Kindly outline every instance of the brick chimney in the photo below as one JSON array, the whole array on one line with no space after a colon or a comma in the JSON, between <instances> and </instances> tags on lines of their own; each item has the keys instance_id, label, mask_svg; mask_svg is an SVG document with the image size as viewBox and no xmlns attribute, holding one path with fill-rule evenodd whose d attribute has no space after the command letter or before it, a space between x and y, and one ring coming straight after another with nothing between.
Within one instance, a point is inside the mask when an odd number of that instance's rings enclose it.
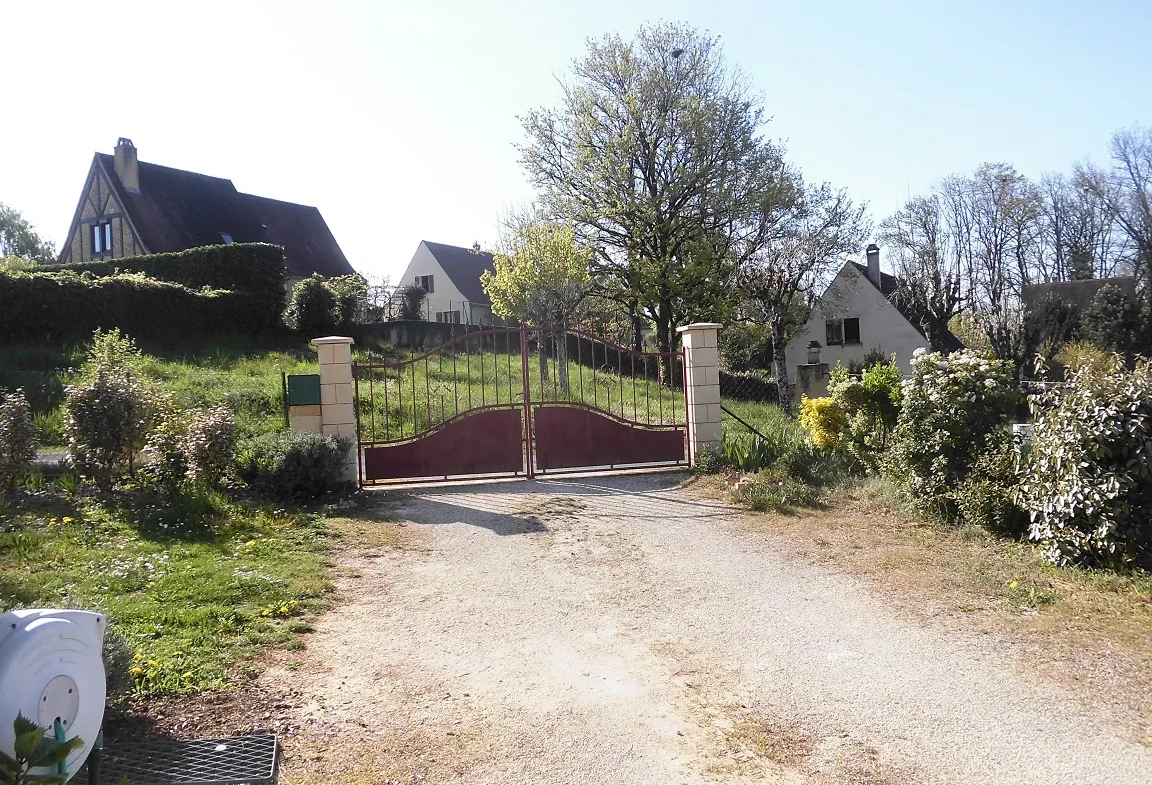
<instances>
[{"instance_id":1,"label":"brick chimney","mask_svg":"<svg viewBox=\"0 0 1152 785\"><path fill-rule=\"evenodd\" d=\"M114 169L124 188L130 192L140 193L137 150L130 139L120 136L114 151Z\"/></svg>"},{"instance_id":2,"label":"brick chimney","mask_svg":"<svg viewBox=\"0 0 1152 785\"><path fill-rule=\"evenodd\" d=\"M867 273L868 277L879 290L881 286L880 259L880 248L874 243L868 245L866 249L867 269Z\"/></svg>"}]
</instances>

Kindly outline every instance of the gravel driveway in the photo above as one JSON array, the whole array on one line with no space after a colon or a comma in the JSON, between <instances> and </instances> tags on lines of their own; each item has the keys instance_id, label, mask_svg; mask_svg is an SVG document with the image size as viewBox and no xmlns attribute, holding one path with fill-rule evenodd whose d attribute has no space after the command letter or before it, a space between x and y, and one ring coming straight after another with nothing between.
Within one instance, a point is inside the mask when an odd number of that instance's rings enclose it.
<instances>
[{"instance_id":1,"label":"gravel driveway","mask_svg":"<svg viewBox=\"0 0 1152 785\"><path fill-rule=\"evenodd\" d=\"M1130 741L1119 729L1084 714L1056 686L1014 675L989 642L930 630L896 617L856 582L773 552L771 539L743 527L740 512L675 487L683 474L649 474L429 489L407 498L389 513L409 522L410 548L357 554L344 565L343 602L317 625L302 672L272 674L296 685L302 735L289 745L288 781L327 781L323 772L342 765L348 782L589 783L687 783L710 782L1152 784L1152 750ZM350 740L367 741L348 768Z\"/></svg>"}]
</instances>

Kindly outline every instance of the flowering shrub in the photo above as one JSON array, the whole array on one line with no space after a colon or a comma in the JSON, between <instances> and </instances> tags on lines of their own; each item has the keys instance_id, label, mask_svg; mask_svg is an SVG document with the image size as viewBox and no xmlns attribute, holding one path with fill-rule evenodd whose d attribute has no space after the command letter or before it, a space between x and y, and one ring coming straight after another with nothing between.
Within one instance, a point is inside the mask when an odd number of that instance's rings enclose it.
<instances>
[{"instance_id":1,"label":"flowering shrub","mask_svg":"<svg viewBox=\"0 0 1152 785\"><path fill-rule=\"evenodd\" d=\"M913 356L913 378L903 381L903 402L894 434L894 444L885 463L886 471L919 509L954 520L957 512L953 494L961 480L967 477L976 459L987 451L990 442L1008 423L1018 396L1012 386L1012 365L1009 361L990 360L965 350L948 356L918 349Z\"/></svg>"},{"instance_id":2,"label":"flowering shrub","mask_svg":"<svg viewBox=\"0 0 1152 785\"><path fill-rule=\"evenodd\" d=\"M1152 505L1152 364L1142 360L1133 371L1127 371L1120 355L1113 355L1110 367L1103 371L1093 363L1073 372L1066 386L1046 393L1037 400L1035 430L1020 487L1020 502L1031 514L1030 538L1043 544L1048 559L1055 564L1119 565L1152 563L1152 527L1147 514Z\"/></svg>"},{"instance_id":3,"label":"flowering shrub","mask_svg":"<svg viewBox=\"0 0 1152 785\"><path fill-rule=\"evenodd\" d=\"M219 405L206 411L193 412L181 444L186 463L186 476L191 481L213 485L219 482L229 470L236 449L237 435L235 423L231 412L227 406Z\"/></svg>"},{"instance_id":4,"label":"flowering shrub","mask_svg":"<svg viewBox=\"0 0 1152 785\"><path fill-rule=\"evenodd\" d=\"M11 491L19 480L27 473L36 454L37 438L28 402L22 391L0 395L0 497Z\"/></svg>"},{"instance_id":5,"label":"flowering shrub","mask_svg":"<svg viewBox=\"0 0 1152 785\"><path fill-rule=\"evenodd\" d=\"M845 413L831 397L811 398L803 396L799 417L800 424L804 427L814 445L825 449L833 447L838 443L842 432L848 424Z\"/></svg>"}]
</instances>

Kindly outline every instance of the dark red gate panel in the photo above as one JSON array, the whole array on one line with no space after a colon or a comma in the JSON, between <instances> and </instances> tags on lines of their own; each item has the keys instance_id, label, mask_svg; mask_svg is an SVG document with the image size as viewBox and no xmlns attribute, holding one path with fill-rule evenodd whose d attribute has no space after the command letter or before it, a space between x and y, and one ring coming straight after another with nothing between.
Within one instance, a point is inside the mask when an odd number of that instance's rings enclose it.
<instances>
[{"instance_id":1,"label":"dark red gate panel","mask_svg":"<svg viewBox=\"0 0 1152 785\"><path fill-rule=\"evenodd\" d=\"M363 468L365 481L405 478L439 477L475 474L515 473L522 470L524 462L522 433L523 407L514 409L492 409L466 415L412 441L394 445L364 447Z\"/></svg>"},{"instance_id":2,"label":"dark red gate panel","mask_svg":"<svg viewBox=\"0 0 1152 785\"><path fill-rule=\"evenodd\" d=\"M543 471L551 469L651 463L678 462L685 460L685 428L652 429L629 424L625 421L607 416L589 408L565 406L533 407L534 422L533 431L536 444L536 468Z\"/></svg>"}]
</instances>

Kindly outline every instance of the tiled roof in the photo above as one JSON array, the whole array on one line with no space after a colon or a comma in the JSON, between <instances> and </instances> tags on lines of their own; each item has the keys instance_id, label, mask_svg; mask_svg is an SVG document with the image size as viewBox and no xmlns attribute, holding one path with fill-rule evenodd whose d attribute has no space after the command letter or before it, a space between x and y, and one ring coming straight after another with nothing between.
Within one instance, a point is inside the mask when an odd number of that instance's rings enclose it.
<instances>
[{"instance_id":1,"label":"tiled roof","mask_svg":"<svg viewBox=\"0 0 1152 785\"><path fill-rule=\"evenodd\" d=\"M924 331L897 295L899 289L900 281L897 277L881 271L879 290L884 297L889 300L901 315L923 336ZM944 351L951 352L958 351L966 347L950 330L945 329L939 340ZM856 262L851 262L866 280L876 286L869 276L867 266Z\"/></svg>"},{"instance_id":2,"label":"tiled roof","mask_svg":"<svg viewBox=\"0 0 1152 785\"><path fill-rule=\"evenodd\" d=\"M315 272L325 276L349 275L354 272L317 208L240 193L229 180L139 161L139 192L127 191L116 174L113 155L97 153L96 159L107 175L146 248L152 253L173 252L200 246L221 244L225 233L235 242L264 242L282 246L289 275L302 278Z\"/></svg>"},{"instance_id":3,"label":"tiled roof","mask_svg":"<svg viewBox=\"0 0 1152 785\"><path fill-rule=\"evenodd\" d=\"M435 258L454 285L469 302L480 303L491 303L490 299L484 291L479 278L485 270L494 271L494 258L491 252L483 251L477 252L472 249L427 241L422 241Z\"/></svg>"}]
</instances>

